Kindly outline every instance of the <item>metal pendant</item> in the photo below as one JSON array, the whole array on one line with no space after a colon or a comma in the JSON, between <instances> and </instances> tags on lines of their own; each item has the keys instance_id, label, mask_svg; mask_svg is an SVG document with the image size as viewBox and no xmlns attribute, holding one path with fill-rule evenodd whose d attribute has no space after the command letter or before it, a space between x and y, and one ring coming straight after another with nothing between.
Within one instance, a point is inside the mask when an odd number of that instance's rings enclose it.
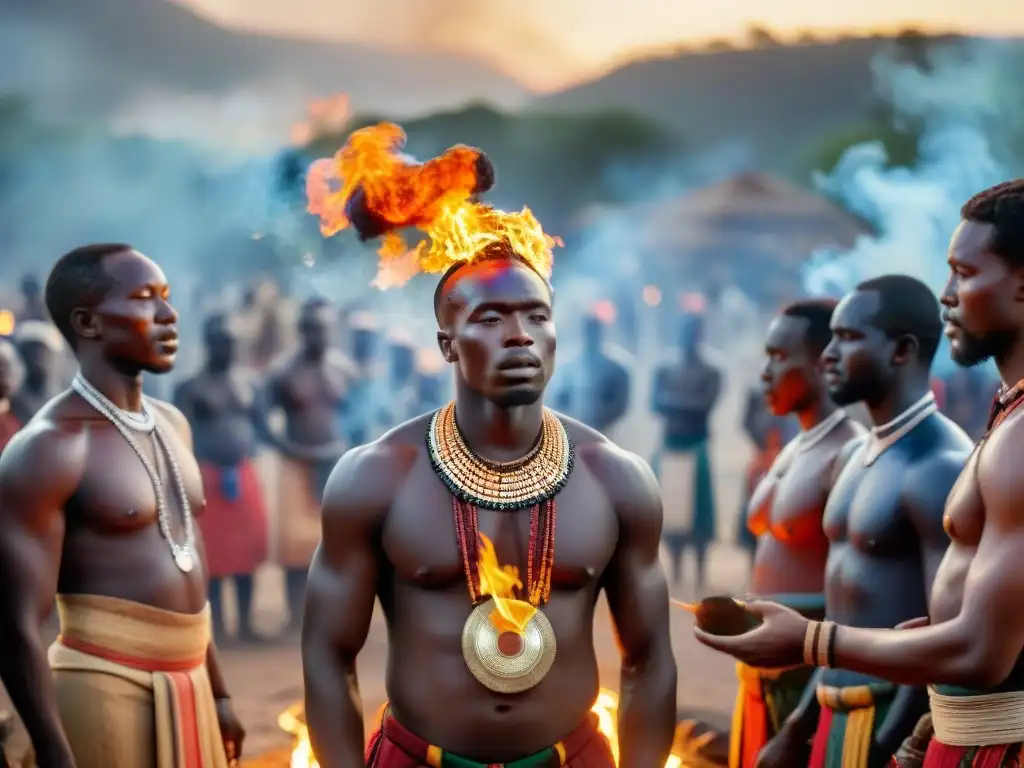
<instances>
[{"instance_id":1,"label":"metal pendant","mask_svg":"<svg viewBox=\"0 0 1024 768\"><path fill-rule=\"evenodd\" d=\"M474 609L465 623L462 638L462 647L465 663L475 678L488 689L497 693L512 694L529 690L541 682L552 667L556 653L556 638L549 620L540 610L536 611L521 635L513 632L500 632L489 618L495 607L492 600L488 600Z\"/></svg>"},{"instance_id":2,"label":"metal pendant","mask_svg":"<svg viewBox=\"0 0 1024 768\"><path fill-rule=\"evenodd\" d=\"M194 557L188 550L181 549L174 552L174 559L177 566L182 572L187 573L191 572L194 566Z\"/></svg>"}]
</instances>

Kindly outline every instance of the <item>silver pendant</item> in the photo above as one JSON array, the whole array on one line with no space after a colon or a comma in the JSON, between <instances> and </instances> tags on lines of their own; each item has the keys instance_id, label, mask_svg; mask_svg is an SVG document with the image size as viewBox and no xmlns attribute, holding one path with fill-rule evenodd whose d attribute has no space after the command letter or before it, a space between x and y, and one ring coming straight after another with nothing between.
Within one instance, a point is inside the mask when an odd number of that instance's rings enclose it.
<instances>
[{"instance_id":1,"label":"silver pendant","mask_svg":"<svg viewBox=\"0 0 1024 768\"><path fill-rule=\"evenodd\" d=\"M182 572L187 573L191 572L194 566L194 559L191 553L185 550L178 550L174 555L174 559L177 566Z\"/></svg>"},{"instance_id":2,"label":"silver pendant","mask_svg":"<svg viewBox=\"0 0 1024 768\"><path fill-rule=\"evenodd\" d=\"M550 622L541 610L537 610L522 634L498 632L489 615L496 609L491 599L475 607L464 625L462 643L464 660L471 673L483 686L494 692L505 694L521 693L538 685L551 669L556 655L556 638Z\"/></svg>"}]
</instances>

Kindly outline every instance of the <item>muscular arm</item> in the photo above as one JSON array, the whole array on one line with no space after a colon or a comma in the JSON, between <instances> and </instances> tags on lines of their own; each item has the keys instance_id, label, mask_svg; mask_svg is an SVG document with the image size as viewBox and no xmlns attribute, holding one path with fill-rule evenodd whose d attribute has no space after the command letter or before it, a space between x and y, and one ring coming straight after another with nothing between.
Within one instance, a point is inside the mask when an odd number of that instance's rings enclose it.
<instances>
[{"instance_id":1,"label":"muscular arm","mask_svg":"<svg viewBox=\"0 0 1024 768\"><path fill-rule=\"evenodd\" d=\"M355 660L368 635L377 591L377 576L380 563L379 534L398 476L390 451L379 442L351 450L343 456L330 477L324 493L322 515L322 540L311 563L303 621L302 652L306 715L314 754L322 768L346 768L363 764L364 727Z\"/></svg>"},{"instance_id":2,"label":"muscular arm","mask_svg":"<svg viewBox=\"0 0 1024 768\"><path fill-rule=\"evenodd\" d=\"M909 473L905 480L904 504L919 540L926 602L930 602L931 591L936 572L950 542L941 522L946 498L963 466L966 456L960 453L942 453ZM908 734L912 732L919 717L928 710L927 690L923 687L902 685L898 690L887 715L879 727L876 738L887 754L895 752Z\"/></svg>"},{"instance_id":3,"label":"muscular arm","mask_svg":"<svg viewBox=\"0 0 1024 768\"><path fill-rule=\"evenodd\" d=\"M670 751L675 729L677 671L671 648L668 590L659 557L662 511L658 484L649 467L640 458L609 448L615 457L604 457L600 474L616 502L620 522L619 539L613 561L605 575L604 585L622 657L619 720L620 765L624 768L662 768Z\"/></svg>"},{"instance_id":4,"label":"muscular arm","mask_svg":"<svg viewBox=\"0 0 1024 768\"><path fill-rule=\"evenodd\" d=\"M75 491L86 464L86 440L80 433L66 434L53 425L44 423L32 426L10 442L0 458L0 649L0 677L30 736L40 768L73 768L74 762L59 718L53 682L39 628L51 609L56 594L65 526L64 507Z\"/></svg>"},{"instance_id":5,"label":"muscular arm","mask_svg":"<svg viewBox=\"0 0 1024 768\"><path fill-rule=\"evenodd\" d=\"M1018 470L1019 452L1024 446L1024 423L1017 421L985 447L978 473L985 518L984 531L966 576L960 613L954 619L922 628L888 631L840 627L836 636L836 659L839 666L911 685L943 683L978 689L992 688L1007 678L1019 656L1024 639L1024 612L1019 611L1024 595L1024 518L1020 513L1020 499L1024 497L1024 475Z\"/></svg>"}]
</instances>

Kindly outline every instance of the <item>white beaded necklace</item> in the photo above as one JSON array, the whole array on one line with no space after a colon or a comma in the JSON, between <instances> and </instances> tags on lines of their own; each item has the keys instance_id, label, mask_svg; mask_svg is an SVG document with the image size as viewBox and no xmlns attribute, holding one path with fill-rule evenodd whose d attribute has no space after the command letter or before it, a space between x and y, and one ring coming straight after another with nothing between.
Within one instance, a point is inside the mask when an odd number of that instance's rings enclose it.
<instances>
[{"instance_id":1,"label":"white beaded necklace","mask_svg":"<svg viewBox=\"0 0 1024 768\"><path fill-rule=\"evenodd\" d=\"M149 476L156 498L158 528L168 544L177 567L183 572L191 572L195 563L195 536L190 505L179 466L161 426L143 400L141 418L116 406L78 372L70 385L86 402L109 421L114 426L137 455ZM181 544L174 542L170 522L170 515L162 483L156 466L150 461L134 436L132 431L150 434L156 454L162 452L170 469L178 497L181 504L185 541Z\"/></svg>"},{"instance_id":2,"label":"white beaded necklace","mask_svg":"<svg viewBox=\"0 0 1024 768\"><path fill-rule=\"evenodd\" d=\"M776 458L768 472L777 479L781 479L781 467L788 466L791 457L795 454L806 452L819 443L841 424L849 418L845 410L839 409L810 429L801 432L789 442Z\"/></svg>"},{"instance_id":3,"label":"white beaded necklace","mask_svg":"<svg viewBox=\"0 0 1024 768\"><path fill-rule=\"evenodd\" d=\"M872 428L862 456L862 466L870 466L890 447L938 410L933 392L929 392L893 419L886 423Z\"/></svg>"}]
</instances>

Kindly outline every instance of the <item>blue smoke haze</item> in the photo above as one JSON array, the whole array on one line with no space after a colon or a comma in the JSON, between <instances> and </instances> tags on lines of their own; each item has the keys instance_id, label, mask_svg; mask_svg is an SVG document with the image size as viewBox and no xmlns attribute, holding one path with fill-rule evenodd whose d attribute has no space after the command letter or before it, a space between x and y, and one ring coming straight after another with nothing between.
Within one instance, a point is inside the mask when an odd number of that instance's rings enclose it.
<instances>
[{"instance_id":1,"label":"blue smoke haze","mask_svg":"<svg viewBox=\"0 0 1024 768\"><path fill-rule=\"evenodd\" d=\"M831 174L815 179L820 189L877 225L878 237L863 237L849 253L819 253L803 271L804 288L812 295L843 295L864 279L895 272L913 275L940 293L948 278L946 255L949 240L960 219L959 210L965 201L980 190L1023 173L1024 110L1019 85L1024 63L1007 45L984 42L941 49L933 53L930 72L883 58L875 66L879 92L895 110L896 117L923 125L918 161L914 168L889 167L883 146L874 143L855 146L846 153ZM943 375L954 370L945 341L936 359L936 372Z\"/></svg>"}]
</instances>

